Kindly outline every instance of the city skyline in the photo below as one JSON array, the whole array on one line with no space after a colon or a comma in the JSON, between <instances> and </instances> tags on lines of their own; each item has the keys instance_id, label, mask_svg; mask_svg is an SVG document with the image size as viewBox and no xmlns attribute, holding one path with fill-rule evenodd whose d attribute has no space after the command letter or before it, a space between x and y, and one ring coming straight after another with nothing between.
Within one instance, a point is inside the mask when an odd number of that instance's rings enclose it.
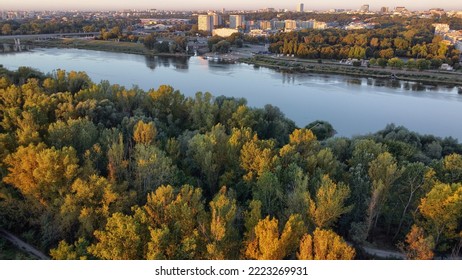
<instances>
[{"instance_id":1,"label":"city skyline","mask_svg":"<svg viewBox=\"0 0 462 280\"><path fill-rule=\"evenodd\" d=\"M375 11L384 6L392 9L397 6L404 6L411 10L423 10L433 8L442 8L447 10L460 9L455 0L451 3L439 3L435 5L434 1L428 0L415 1L405 0L400 1L394 0L371 0L367 1L361 0L352 0L347 3L337 0L326 0L321 3L314 4L307 2L298 0L280 1L272 0L247 2L249 1L237 0L232 2L221 0L205 0L185 3L185 0L172 0L167 2L157 3L147 0L133 0L129 2L123 1L104 0L96 1L67 1L58 3L50 0L25 0L21 1L13 0L2 0L2 10L106 10L129 9L148 9L171 10L204 10L211 9L220 10L223 8L227 10L249 10L266 8L287 9L294 12L298 4L303 3L305 11L313 10L338 9L350 9L359 10L362 5L368 4L371 11Z\"/></svg>"}]
</instances>

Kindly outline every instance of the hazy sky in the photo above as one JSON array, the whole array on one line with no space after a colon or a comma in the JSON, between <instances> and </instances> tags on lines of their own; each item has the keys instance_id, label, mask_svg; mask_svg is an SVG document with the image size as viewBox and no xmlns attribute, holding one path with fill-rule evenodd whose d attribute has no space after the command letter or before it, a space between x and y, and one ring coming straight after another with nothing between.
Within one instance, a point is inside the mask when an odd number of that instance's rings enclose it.
<instances>
[{"instance_id":1,"label":"hazy sky","mask_svg":"<svg viewBox=\"0 0 462 280\"><path fill-rule=\"evenodd\" d=\"M347 1L339 0L323 0L316 3L312 3L313 1L287 0L255 0L251 1L247 0L176 0L159 1L153 0L126 0L122 1L112 0L94 0L90 1L86 0L62 0L58 1L52 0L1 0L0 10L45 10L68 9L91 10L96 9L101 10L132 9L142 9L146 8L163 9L188 10L207 9L219 9L224 8L228 10L235 9L255 9L269 7L295 10L296 3L305 3L305 10L316 9L339 8L358 9L363 4L369 4L372 10L378 10L380 7L385 6L392 8L396 6L404 6L410 9L427 9L436 7L445 8L446 10L455 9L462 9L459 0L446 0L442 1L428 0L351 0Z\"/></svg>"}]
</instances>

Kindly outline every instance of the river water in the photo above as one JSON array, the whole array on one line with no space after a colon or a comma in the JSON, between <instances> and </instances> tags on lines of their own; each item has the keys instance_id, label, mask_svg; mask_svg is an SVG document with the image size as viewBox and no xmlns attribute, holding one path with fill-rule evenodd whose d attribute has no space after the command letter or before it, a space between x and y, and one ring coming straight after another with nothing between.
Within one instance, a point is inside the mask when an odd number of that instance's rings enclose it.
<instances>
[{"instance_id":1,"label":"river water","mask_svg":"<svg viewBox=\"0 0 462 280\"><path fill-rule=\"evenodd\" d=\"M457 88L444 86L429 86L409 82L317 74L297 74L281 73L271 69L259 68L245 64L223 64L198 57L184 58L169 58L161 57L149 58L139 55L72 49L35 49L29 52L4 54L0 55L0 64L13 71L21 66L29 66L46 73L58 69L84 71L96 82L106 80L129 87L136 85L145 90L167 84L179 90L186 96L192 96L199 91L209 91L215 96L221 95L246 98L250 106L261 107L268 103L277 106L291 119L295 121L298 126L302 127L315 120L326 120L332 124L340 136L351 136L373 132L382 129L389 123L400 125L423 134L432 134L443 137L451 136L462 140L462 95L457 94Z\"/></svg>"}]
</instances>

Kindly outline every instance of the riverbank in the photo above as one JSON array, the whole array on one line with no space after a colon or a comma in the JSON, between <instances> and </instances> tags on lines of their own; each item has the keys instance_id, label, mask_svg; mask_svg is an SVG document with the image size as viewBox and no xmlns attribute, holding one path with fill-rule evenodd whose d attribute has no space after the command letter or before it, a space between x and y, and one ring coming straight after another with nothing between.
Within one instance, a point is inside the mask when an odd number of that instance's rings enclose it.
<instances>
[{"instance_id":1,"label":"riverbank","mask_svg":"<svg viewBox=\"0 0 462 280\"><path fill-rule=\"evenodd\" d=\"M168 56L187 57L192 55L183 53L159 53L146 49L143 44L139 43L129 42L94 40L71 38L63 38L65 39L45 40L23 40L22 44L30 47L31 48L61 48L78 49L113 52L122 53L155 56ZM10 43L1 41L0 39L0 43Z\"/></svg>"},{"instance_id":2,"label":"riverbank","mask_svg":"<svg viewBox=\"0 0 462 280\"><path fill-rule=\"evenodd\" d=\"M425 83L426 84L442 84L454 86L462 86L462 73L454 72L415 71L375 67L357 67L349 65L344 65L336 63L326 62L321 63L312 61L294 58L281 58L269 56L262 56L258 55L250 58L242 58L238 60L240 62L262 67L266 67L282 71L298 73L308 73L335 74L383 79L384 78L391 78L399 80Z\"/></svg>"}]
</instances>

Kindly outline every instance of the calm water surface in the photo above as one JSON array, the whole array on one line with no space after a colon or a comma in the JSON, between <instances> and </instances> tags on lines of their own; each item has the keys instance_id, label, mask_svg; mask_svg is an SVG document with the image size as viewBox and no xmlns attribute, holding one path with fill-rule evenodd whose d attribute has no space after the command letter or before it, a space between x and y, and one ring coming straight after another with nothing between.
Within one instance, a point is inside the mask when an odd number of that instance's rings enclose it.
<instances>
[{"instance_id":1,"label":"calm water surface","mask_svg":"<svg viewBox=\"0 0 462 280\"><path fill-rule=\"evenodd\" d=\"M277 106L300 127L318 119L330 122L341 136L364 134L382 129L389 123L401 125L423 134L432 134L444 137L451 136L462 140L462 97L454 87L436 86L427 86L414 83L330 75L294 74L280 73L270 69L243 64L223 64L205 60L199 57L185 58L148 58L138 55L71 49L37 49L28 52L0 55L0 64L12 71L20 66L30 66L46 73L58 69L85 71L96 82L106 80L129 87L136 85L146 90L168 84L179 90L186 96L193 96L197 91L210 92L216 96L221 95L246 98L250 106L261 107L268 103Z\"/></svg>"}]
</instances>

